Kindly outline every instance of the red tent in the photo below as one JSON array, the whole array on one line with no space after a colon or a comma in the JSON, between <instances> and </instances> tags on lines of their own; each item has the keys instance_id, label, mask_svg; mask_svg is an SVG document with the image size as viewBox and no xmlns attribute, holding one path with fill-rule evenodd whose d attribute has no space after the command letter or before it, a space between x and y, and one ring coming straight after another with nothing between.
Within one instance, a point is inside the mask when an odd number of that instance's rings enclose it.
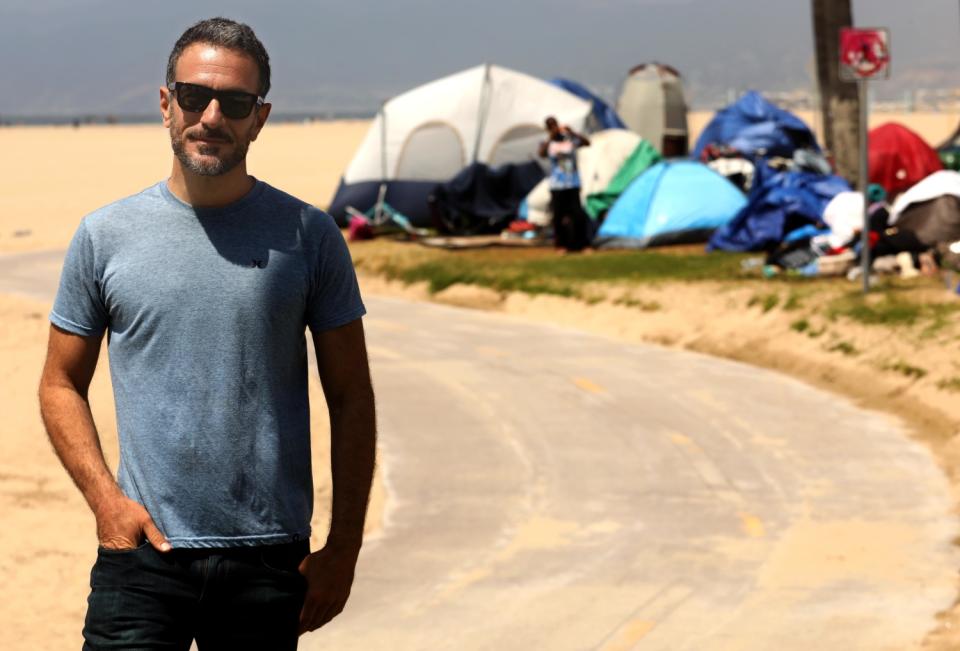
<instances>
[{"instance_id":1,"label":"red tent","mask_svg":"<svg viewBox=\"0 0 960 651\"><path fill-rule=\"evenodd\" d=\"M884 187L891 198L911 187L932 173L944 169L937 153L917 134L903 125L895 123L887 123L870 130L868 138L869 146L869 177L871 183L876 183Z\"/></svg>"}]
</instances>

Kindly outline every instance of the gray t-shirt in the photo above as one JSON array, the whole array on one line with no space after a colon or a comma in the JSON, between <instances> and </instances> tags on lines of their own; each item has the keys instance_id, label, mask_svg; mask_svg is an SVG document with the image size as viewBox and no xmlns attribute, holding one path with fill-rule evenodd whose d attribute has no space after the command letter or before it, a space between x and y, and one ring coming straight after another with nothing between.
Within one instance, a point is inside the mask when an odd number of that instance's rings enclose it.
<instances>
[{"instance_id":1,"label":"gray t-shirt","mask_svg":"<svg viewBox=\"0 0 960 651\"><path fill-rule=\"evenodd\" d=\"M365 314L348 249L331 216L258 180L244 198L221 209L195 209L172 195L164 182L94 212L83 219L68 250L50 321L59 328L87 337L108 330L108 346L120 441L119 485L127 496L144 505L174 547L223 547L282 543L309 537L313 504L305 327L315 332L343 326Z\"/></svg>"}]
</instances>

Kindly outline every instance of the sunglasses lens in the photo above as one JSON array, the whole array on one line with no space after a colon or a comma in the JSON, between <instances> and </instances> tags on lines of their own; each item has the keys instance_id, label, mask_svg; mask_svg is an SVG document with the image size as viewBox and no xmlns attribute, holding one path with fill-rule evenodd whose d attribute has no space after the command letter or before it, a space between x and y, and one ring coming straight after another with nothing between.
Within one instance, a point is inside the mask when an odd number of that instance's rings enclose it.
<instances>
[{"instance_id":1,"label":"sunglasses lens","mask_svg":"<svg viewBox=\"0 0 960 651\"><path fill-rule=\"evenodd\" d=\"M247 117L250 113L256 101L256 97L248 94L234 94L224 93L218 97L221 110L226 117L233 119L241 119Z\"/></svg>"},{"instance_id":2,"label":"sunglasses lens","mask_svg":"<svg viewBox=\"0 0 960 651\"><path fill-rule=\"evenodd\" d=\"M212 90L204 87L190 84L178 84L176 90L176 96L178 103L183 110L193 112L201 112L206 109L213 97Z\"/></svg>"}]
</instances>

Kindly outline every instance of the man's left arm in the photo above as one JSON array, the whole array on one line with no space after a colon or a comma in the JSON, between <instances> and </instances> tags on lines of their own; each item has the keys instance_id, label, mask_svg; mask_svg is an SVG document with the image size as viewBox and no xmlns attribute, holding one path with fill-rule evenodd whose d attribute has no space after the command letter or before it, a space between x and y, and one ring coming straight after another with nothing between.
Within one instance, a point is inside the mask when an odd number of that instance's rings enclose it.
<instances>
[{"instance_id":1,"label":"man's left arm","mask_svg":"<svg viewBox=\"0 0 960 651\"><path fill-rule=\"evenodd\" d=\"M351 589L355 567L362 542L365 517L375 464L376 428L374 397L369 370L362 321L358 319L341 327L312 333L320 378L329 410L331 431L331 470L333 486L332 515L330 530L325 546L306 557L300 566L300 572L306 576L308 587L300 621L300 632L312 631L324 625L343 610Z\"/></svg>"}]
</instances>

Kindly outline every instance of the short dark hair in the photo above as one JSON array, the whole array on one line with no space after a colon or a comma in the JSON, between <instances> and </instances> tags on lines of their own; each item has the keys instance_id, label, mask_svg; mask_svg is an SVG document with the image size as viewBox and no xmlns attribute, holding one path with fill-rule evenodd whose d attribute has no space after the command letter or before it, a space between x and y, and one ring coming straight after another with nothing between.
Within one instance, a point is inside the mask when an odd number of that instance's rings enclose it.
<instances>
[{"instance_id":1,"label":"short dark hair","mask_svg":"<svg viewBox=\"0 0 960 651\"><path fill-rule=\"evenodd\" d=\"M197 22L186 30L177 41L169 55L166 72L166 81L168 86L176 82L176 66L184 50L195 43L204 43L234 50L250 56L257 65L259 72L258 94L264 98L270 90L270 70L269 57L263 45L250 26L222 17L214 17Z\"/></svg>"}]
</instances>

